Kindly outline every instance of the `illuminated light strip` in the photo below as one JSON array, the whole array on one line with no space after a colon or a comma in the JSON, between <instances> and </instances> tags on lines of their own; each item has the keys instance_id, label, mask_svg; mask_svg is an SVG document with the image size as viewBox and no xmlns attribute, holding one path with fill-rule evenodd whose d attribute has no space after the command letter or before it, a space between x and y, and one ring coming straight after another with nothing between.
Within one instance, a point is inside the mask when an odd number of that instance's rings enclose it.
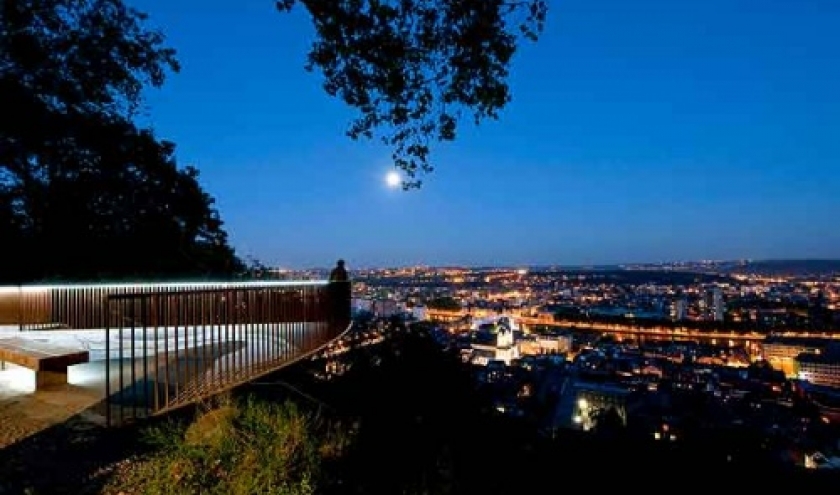
<instances>
[{"instance_id":1,"label":"illuminated light strip","mask_svg":"<svg viewBox=\"0 0 840 495\"><path fill-rule=\"evenodd\" d=\"M319 285L328 285L328 280L303 280L301 281L259 281L237 282L177 282L147 283L99 284L38 285L8 286L0 286L0 294L27 292L41 292L62 289L107 289L111 290L124 289L131 290L154 289L162 290L169 289L209 289L232 288L267 287L295 287Z\"/></svg>"}]
</instances>

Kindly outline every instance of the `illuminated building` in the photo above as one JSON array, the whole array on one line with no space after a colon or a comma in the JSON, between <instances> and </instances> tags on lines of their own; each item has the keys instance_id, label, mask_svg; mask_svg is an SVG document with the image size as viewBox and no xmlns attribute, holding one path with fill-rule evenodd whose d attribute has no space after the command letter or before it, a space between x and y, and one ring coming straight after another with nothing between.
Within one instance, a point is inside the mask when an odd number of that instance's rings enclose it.
<instances>
[{"instance_id":1,"label":"illuminated building","mask_svg":"<svg viewBox=\"0 0 840 495\"><path fill-rule=\"evenodd\" d=\"M762 349L761 354L763 358L776 368L780 369L790 376L796 374L796 369L795 359L802 353L818 355L824 353L831 344L832 340L817 338L779 337L769 337L763 341L761 345Z\"/></svg>"},{"instance_id":2,"label":"illuminated building","mask_svg":"<svg viewBox=\"0 0 840 495\"><path fill-rule=\"evenodd\" d=\"M800 379L816 385L832 387L840 387L840 349L834 347L823 353L801 353L794 359L796 376Z\"/></svg>"},{"instance_id":3,"label":"illuminated building","mask_svg":"<svg viewBox=\"0 0 840 495\"><path fill-rule=\"evenodd\" d=\"M520 358L519 350L514 338L514 331L507 319L501 318L494 323L483 325L477 334L478 340L471 344L473 351L472 363L485 365L491 361L500 361L508 365L514 360Z\"/></svg>"},{"instance_id":4,"label":"illuminated building","mask_svg":"<svg viewBox=\"0 0 840 495\"><path fill-rule=\"evenodd\" d=\"M688 314L688 304L686 299L681 297L681 298L674 300L671 310L671 316L674 321L679 321L687 319Z\"/></svg>"},{"instance_id":5,"label":"illuminated building","mask_svg":"<svg viewBox=\"0 0 840 495\"><path fill-rule=\"evenodd\" d=\"M615 385L579 381L573 384L571 393L567 396L575 402L572 409L571 426L587 431L596 426L598 418L610 410L614 410L621 420L622 424L626 425L628 413L628 409L633 409L630 401L631 391L626 388Z\"/></svg>"}]
</instances>

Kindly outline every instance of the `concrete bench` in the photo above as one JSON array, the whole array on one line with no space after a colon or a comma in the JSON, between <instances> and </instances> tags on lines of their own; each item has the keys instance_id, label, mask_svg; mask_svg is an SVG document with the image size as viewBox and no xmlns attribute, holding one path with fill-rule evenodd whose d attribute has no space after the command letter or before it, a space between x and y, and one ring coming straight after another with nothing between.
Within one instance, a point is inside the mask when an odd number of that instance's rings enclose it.
<instances>
[{"instance_id":1,"label":"concrete bench","mask_svg":"<svg viewBox=\"0 0 840 495\"><path fill-rule=\"evenodd\" d=\"M74 365L89 362L89 352L85 350L70 349L57 346L48 343L15 337L10 338L0 338L0 363L11 363L34 370L36 374L36 390L63 385L67 385L67 367Z\"/></svg>"}]
</instances>

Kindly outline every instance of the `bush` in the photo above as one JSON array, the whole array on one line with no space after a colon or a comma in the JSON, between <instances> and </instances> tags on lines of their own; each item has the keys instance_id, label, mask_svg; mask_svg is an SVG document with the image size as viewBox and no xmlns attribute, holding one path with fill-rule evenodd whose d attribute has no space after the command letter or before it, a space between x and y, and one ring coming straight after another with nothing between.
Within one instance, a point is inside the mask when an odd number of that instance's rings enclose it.
<instances>
[{"instance_id":1,"label":"bush","mask_svg":"<svg viewBox=\"0 0 840 495\"><path fill-rule=\"evenodd\" d=\"M315 493L322 471L322 463L340 456L348 444L347 435L310 414L303 413L293 402L273 403L249 398L241 402L216 405L201 412L192 424L186 426L171 422L144 431L145 440L153 447L153 453L130 464L127 470L113 480L110 487L114 492L154 494L200 493L205 494L249 494L307 495Z\"/></svg>"}]
</instances>

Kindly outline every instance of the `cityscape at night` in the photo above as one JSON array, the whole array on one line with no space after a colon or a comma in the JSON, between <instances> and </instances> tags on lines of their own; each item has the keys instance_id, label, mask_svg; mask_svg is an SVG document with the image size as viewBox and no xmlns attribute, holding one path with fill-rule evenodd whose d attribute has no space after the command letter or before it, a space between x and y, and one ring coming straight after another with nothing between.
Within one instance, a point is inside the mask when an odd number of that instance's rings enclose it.
<instances>
[{"instance_id":1,"label":"cityscape at night","mask_svg":"<svg viewBox=\"0 0 840 495\"><path fill-rule=\"evenodd\" d=\"M515 495L564 491L826 491L840 482L840 151L840 2L833 0L291 0L186 2L169 0L0 0L0 495L257 495Z\"/></svg>"}]
</instances>

